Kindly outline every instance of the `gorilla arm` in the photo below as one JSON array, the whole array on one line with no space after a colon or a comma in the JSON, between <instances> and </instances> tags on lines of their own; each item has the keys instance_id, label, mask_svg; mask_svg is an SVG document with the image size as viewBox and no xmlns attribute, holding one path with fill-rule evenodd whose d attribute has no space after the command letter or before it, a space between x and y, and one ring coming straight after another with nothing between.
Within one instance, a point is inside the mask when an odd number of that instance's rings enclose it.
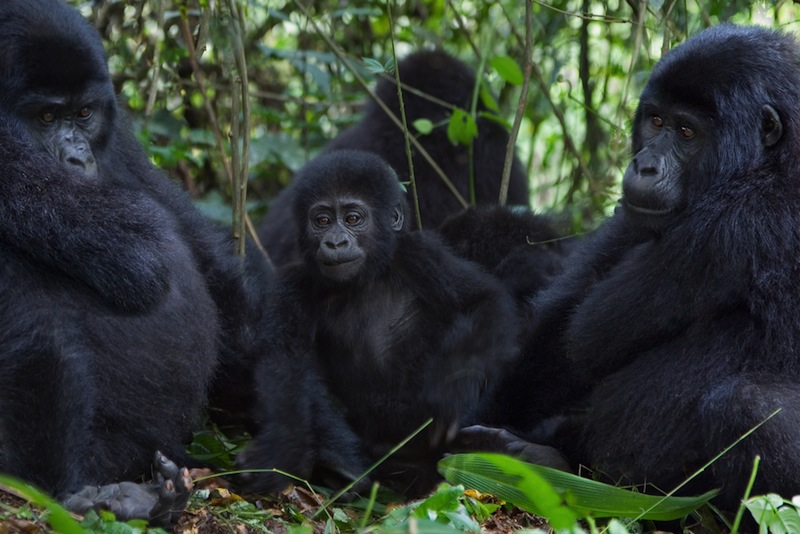
<instances>
[{"instance_id":1,"label":"gorilla arm","mask_svg":"<svg viewBox=\"0 0 800 534\"><path fill-rule=\"evenodd\" d=\"M237 459L237 464L244 470L279 470L307 480L316 472L321 471L328 477L323 482L331 488L349 482L366 470L368 464L363 454L361 442L350 428L341 412L334 407L314 361L312 344L316 323L303 309L302 303L316 305L304 292L312 283L303 276L303 270L294 265L285 270L268 303L263 325L271 332L269 347L254 367L257 398L251 414L257 426L254 438ZM291 480L277 472L245 472L239 478L239 482L251 492L278 492L290 484Z\"/></svg>"},{"instance_id":2,"label":"gorilla arm","mask_svg":"<svg viewBox=\"0 0 800 534\"><path fill-rule=\"evenodd\" d=\"M570 341L567 349L570 359L593 376L606 375L629 363L634 356L673 337L699 318L718 316L727 313L743 303L750 283L746 257L750 254L744 251L736 257L724 252L727 239L710 232L699 236L682 230L679 226L698 228L713 215L705 212L700 209L688 214L664 236L633 247L604 279L594 284L591 293L575 309L566 336ZM716 221L713 228L725 228L725 222ZM619 224L615 219L623 214L617 214L608 224ZM684 239L685 235L694 235L692 239ZM620 329L624 330L624 336L619 335Z\"/></svg>"},{"instance_id":3,"label":"gorilla arm","mask_svg":"<svg viewBox=\"0 0 800 534\"><path fill-rule=\"evenodd\" d=\"M405 283L416 288L417 293L435 318L445 323L440 338L440 345L428 360L427 369L423 374L422 395L428 404L434 417L432 440L438 443L451 441L464 416L476 407L478 400L496 380L504 366L518 357L518 324L514 311L513 299L494 277L484 273L477 265L455 256L432 234L421 230L401 237L397 257L402 266L398 269L410 277Z\"/></svg>"}]
</instances>

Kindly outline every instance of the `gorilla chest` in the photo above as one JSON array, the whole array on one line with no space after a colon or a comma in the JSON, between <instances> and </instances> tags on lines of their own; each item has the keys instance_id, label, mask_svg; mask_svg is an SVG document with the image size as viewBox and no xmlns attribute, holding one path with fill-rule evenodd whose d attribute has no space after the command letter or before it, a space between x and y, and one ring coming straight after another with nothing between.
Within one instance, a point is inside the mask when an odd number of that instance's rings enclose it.
<instances>
[{"instance_id":1,"label":"gorilla chest","mask_svg":"<svg viewBox=\"0 0 800 534\"><path fill-rule=\"evenodd\" d=\"M414 342L414 333L419 330L417 323L420 304L412 294L382 287L366 292L328 299L320 308L321 315L316 341L317 354L324 365L347 372L350 366L357 366L359 372L372 373L386 373L393 369L395 359L400 358L408 345Z\"/></svg>"}]
</instances>

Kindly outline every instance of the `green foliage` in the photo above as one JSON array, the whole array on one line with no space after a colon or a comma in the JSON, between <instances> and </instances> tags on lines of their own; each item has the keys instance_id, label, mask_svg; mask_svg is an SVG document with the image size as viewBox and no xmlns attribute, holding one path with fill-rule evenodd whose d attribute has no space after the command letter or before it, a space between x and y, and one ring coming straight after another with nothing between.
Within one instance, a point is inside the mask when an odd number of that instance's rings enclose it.
<instances>
[{"instance_id":1,"label":"green foliage","mask_svg":"<svg viewBox=\"0 0 800 534\"><path fill-rule=\"evenodd\" d=\"M344 4L330 0L302 3L291 0L236 0L246 23L240 36L246 58L251 110L251 142L248 209L258 216L299 167L333 137L357 120L368 93L356 78L356 72L373 85L377 76L394 71L394 48L400 57L413 49L440 47L478 69L485 64L479 96L491 112L487 118L509 125L516 111L525 59L530 57L534 66L516 151L528 172L534 193L531 200L535 208L570 211L577 226L590 225L608 213L619 195L619 181L629 158L627 136L636 99L651 69L662 53L705 27L725 21L784 26L798 19L800 7L788 2L771 3L713 0L708 2L564 0L533 3L532 50L525 51L524 4L514 0L459 2L440 0L363 0ZM131 105L134 122L155 161L187 186L198 199L214 193L224 201L231 200L225 160L229 159L232 106L237 76L231 45L238 34L226 2L155 0L91 2L70 0L92 19L106 40L114 82ZM456 112L448 125L453 142L468 144L476 134L473 119ZM342 63L340 53L357 72Z\"/></svg>"},{"instance_id":2,"label":"green foliage","mask_svg":"<svg viewBox=\"0 0 800 534\"><path fill-rule=\"evenodd\" d=\"M510 84L517 86L522 86L524 78L522 71L514 59L508 56L495 56L489 62L490 66L498 73L501 78Z\"/></svg>"},{"instance_id":3,"label":"green foliage","mask_svg":"<svg viewBox=\"0 0 800 534\"><path fill-rule=\"evenodd\" d=\"M116 521L114 514L106 511L98 511L90 510L81 522L80 526L86 534L90 533L95 534L166 534L166 530L159 528L148 528L146 520L132 520L125 522ZM58 533L63 532L58 528L54 528Z\"/></svg>"},{"instance_id":4,"label":"green foliage","mask_svg":"<svg viewBox=\"0 0 800 534\"><path fill-rule=\"evenodd\" d=\"M385 519L380 523L382 532L405 532L418 529L422 532L448 532L452 534L453 530L468 532L480 532L480 524L476 518L483 517L489 511L477 501L469 497L465 494L463 486L452 486L443 482L431 496L424 500L391 510Z\"/></svg>"},{"instance_id":5,"label":"green foliage","mask_svg":"<svg viewBox=\"0 0 800 534\"><path fill-rule=\"evenodd\" d=\"M684 517L709 501L718 492L712 491L697 497L661 497L634 492L546 467L527 463L499 454L482 453L478 454L463 454L448 456L439 462L439 470L447 480L495 495L533 513L548 518L555 528L569 528L578 517L622 517L665 521Z\"/></svg>"},{"instance_id":6,"label":"green foliage","mask_svg":"<svg viewBox=\"0 0 800 534\"><path fill-rule=\"evenodd\" d=\"M0 474L0 484L13 489L21 496L31 503L46 510L46 519L50 526L63 534L81 534L85 531L71 516L69 512L53 499L30 484L19 480L9 476Z\"/></svg>"},{"instance_id":7,"label":"green foliage","mask_svg":"<svg viewBox=\"0 0 800 534\"><path fill-rule=\"evenodd\" d=\"M433 131L434 125L429 119L416 119L412 124L416 131L424 135L430 134Z\"/></svg>"},{"instance_id":8,"label":"green foliage","mask_svg":"<svg viewBox=\"0 0 800 534\"><path fill-rule=\"evenodd\" d=\"M768 532L772 534L791 534L800 532L800 498L796 497L790 502L775 494L768 494L763 496L754 497L745 501L745 506L759 525L759 532L764 534Z\"/></svg>"},{"instance_id":9,"label":"green foliage","mask_svg":"<svg viewBox=\"0 0 800 534\"><path fill-rule=\"evenodd\" d=\"M478 131L476 121L469 113L464 110L459 108L455 108L448 123L447 135L449 140L455 145L459 144L467 146L471 144L474 138L478 135Z\"/></svg>"},{"instance_id":10,"label":"green foliage","mask_svg":"<svg viewBox=\"0 0 800 534\"><path fill-rule=\"evenodd\" d=\"M415 49L439 47L479 69L478 97L488 110L478 116L509 126L519 101L522 66L529 57L534 65L516 150L530 177L533 207L569 212L576 228L590 227L607 214L619 196L619 181L629 159L628 140L630 120L651 68L664 52L706 27L723 22L754 23L794 30L800 11L797 4L718 0L705 2L565 0L533 3L533 49L525 50L524 3L514 0L455 2L444 0L352 1L235 0L246 24L239 35L227 2L201 0L67 0L89 17L105 39L114 86L128 103L134 128L154 161L188 189L208 215L223 221L231 219L230 157L235 87L241 77L235 66L232 43L241 38L246 61L250 107L249 212L258 217L299 168L331 139L358 120L368 93L356 76L373 85L379 76L394 72L394 49L400 57ZM516 504L545 512L567 525L574 517L638 517L633 502L645 509L661 501L646 517L679 517L708 496L689 501L667 500L559 477L564 475L493 460L484 466L455 456L442 462L454 479L466 477L511 495ZM490 510L445 485L424 504L395 510L379 524L391 531L472 529L475 519ZM745 506L767 532L796 531L797 505L773 496L747 498ZM5 478L1 480L44 508L47 520L59 531L72 532L117 525L98 515L93 526L78 525L55 501ZM236 445L211 434L198 435L191 452L229 469ZM446 124L451 141L467 145L480 133L473 110L457 109ZM265 513L246 503L230 504L226 512L263 524ZM293 531L311 531L306 515L295 510ZM411 127L422 136L443 125L417 120ZM342 528L344 517L333 508L327 529ZM611 521L608 531L627 530L622 523Z\"/></svg>"},{"instance_id":11,"label":"green foliage","mask_svg":"<svg viewBox=\"0 0 800 534\"><path fill-rule=\"evenodd\" d=\"M452 482L461 483L468 487L492 494L517 506L524 510L547 518L555 529L566 529L572 527L578 519L578 515L565 500L566 495L561 495L536 472L526 466L516 465L522 463L500 455L452 455L440 461L439 469L444 478Z\"/></svg>"}]
</instances>

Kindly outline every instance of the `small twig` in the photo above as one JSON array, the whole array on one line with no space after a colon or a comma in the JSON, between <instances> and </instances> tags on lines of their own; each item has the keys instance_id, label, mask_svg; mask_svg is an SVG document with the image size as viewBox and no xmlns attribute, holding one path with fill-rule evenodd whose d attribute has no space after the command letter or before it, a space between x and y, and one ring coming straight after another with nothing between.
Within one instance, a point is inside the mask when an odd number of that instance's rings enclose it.
<instances>
[{"instance_id":1,"label":"small twig","mask_svg":"<svg viewBox=\"0 0 800 534\"><path fill-rule=\"evenodd\" d=\"M473 92L471 97L469 114L473 122L477 125L477 106L481 88L485 66L485 60L483 56L479 56L479 66L476 71L475 82L473 88ZM469 196L471 205L477 205L474 152L475 137L471 137L467 146L468 156L468 184Z\"/></svg>"},{"instance_id":2,"label":"small twig","mask_svg":"<svg viewBox=\"0 0 800 534\"><path fill-rule=\"evenodd\" d=\"M210 121L212 130L217 146L220 151L220 156L222 161L222 165L229 182L233 182L233 173L230 162L225 151L225 146L215 111L208 98L204 75L197 59L197 52L185 10L181 10L180 22L181 31L189 53L189 61L195 78L195 82L199 91L202 96L203 104Z\"/></svg>"},{"instance_id":3,"label":"small twig","mask_svg":"<svg viewBox=\"0 0 800 534\"><path fill-rule=\"evenodd\" d=\"M407 163L409 170L409 177L412 196L417 227L422 229L422 221L417 187L414 169L410 138L405 110L402 87L400 81L400 76L394 40L394 24L391 9L391 4L387 2L387 14L390 26L390 39L395 68L394 67L395 74L394 74L399 104L405 144L405 151L407 158Z\"/></svg>"},{"instance_id":4,"label":"small twig","mask_svg":"<svg viewBox=\"0 0 800 534\"><path fill-rule=\"evenodd\" d=\"M376 94L350 63L342 51L333 41L327 33L322 31L315 20L310 15L305 5L299 0L293 0L293 2L314 27L314 31L325 41L327 45L342 63L353 75L359 84L366 90L369 95L378 105L390 120L402 131L404 126L398 118ZM425 159L464 209L469 206L461 194L434 159L416 138L412 136L409 139L419 155Z\"/></svg>"},{"instance_id":5,"label":"small twig","mask_svg":"<svg viewBox=\"0 0 800 534\"><path fill-rule=\"evenodd\" d=\"M483 58L480 48L474 43L470 36L469 32L468 32L460 14L456 8L452 0L447 0L447 4L452 11L453 12L455 21L464 38L466 39L472 49L475 56L481 59Z\"/></svg>"},{"instance_id":6,"label":"small twig","mask_svg":"<svg viewBox=\"0 0 800 534\"><path fill-rule=\"evenodd\" d=\"M504 206L507 201L511 170L513 164L516 146L516 142L526 107L529 82L533 68L532 51L532 13L531 0L525 1L525 43L524 54L525 60L523 82L514 121L506 149L504 164L498 201L499 205Z\"/></svg>"},{"instance_id":7,"label":"small twig","mask_svg":"<svg viewBox=\"0 0 800 534\"><path fill-rule=\"evenodd\" d=\"M158 94L158 82L160 77L161 67L161 62L160 58L162 45L159 43L154 43L153 50L152 65L150 71L150 77L147 103L144 112L145 120L149 121L152 116ZM158 21L159 28L164 28L164 10L161 2L154 2L156 5L156 17Z\"/></svg>"},{"instance_id":8,"label":"small twig","mask_svg":"<svg viewBox=\"0 0 800 534\"><path fill-rule=\"evenodd\" d=\"M232 97L234 107L233 112L231 146L232 159L235 154L236 160L232 162L233 175L232 192L234 209L233 218L233 234L237 242L239 255L245 255L245 241L246 225L245 221L247 188L249 169L250 135L250 110L248 90L248 78L246 61L242 38L244 23L243 17L236 4L236 0L228 0L228 4L231 15L231 22L234 58L238 75L234 82L235 90ZM240 158L239 147L241 142L242 152ZM240 116L240 102L241 104L241 121Z\"/></svg>"},{"instance_id":9,"label":"small twig","mask_svg":"<svg viewBox=\"0 0 800 534\"><path fill-rule=\"evenodd\" d=\"M207 112L224 171L229 183L234 185L233 170L225 150L225 146L215 111L208 98L204 75L198 61L197 51L188 21L185 5L181 11L180 22L181 32L189 53L189 59L198 89L202 97L204 107ZM269 264L272 265L271 259L258 238L257 231L246 211L243 216L247 228L254 242ZM247 130L249 138L249 117ZM242 88L246 95L246 86Z\"/></svg>"},{"instance_id":10,"label":"small twig","mask_svg":"<svg viewBox=\"0 0 800 534\"><path fill-rule=\"evenodd\" d=\"M626 77L617 113L617 117L622 116L624 107L627 101L631 80L635 71L634 68L638 60L642 43L644 31L644 20L647 9L647 0L640 0L640 5L636 22L636 29L634 42L628 71L629 75Z\"/></svg>"},{"instance_id":11,"label":"small twig","mask_svg":"<svg viewBox=\"0 0 800 534\"><path fill-rule=\"evenodd\" d=\"M562 110L555 104L550 95L550 89L542 72L535 63L531 62L530 66L532 74L536 81L541 93L546 99L551 107L556 118L559 123L563 133L563 142L566 150L573 154L581 173L590 178L591 174L582 161L582 156L570 134L568 126Z\"/></svg>"}]
</instances>

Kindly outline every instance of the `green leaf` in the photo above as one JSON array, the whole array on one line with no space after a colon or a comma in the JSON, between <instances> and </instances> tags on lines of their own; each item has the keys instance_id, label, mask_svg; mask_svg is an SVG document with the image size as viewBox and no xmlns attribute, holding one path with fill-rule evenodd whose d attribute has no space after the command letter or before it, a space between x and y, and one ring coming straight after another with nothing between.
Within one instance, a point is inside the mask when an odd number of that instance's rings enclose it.
<instances>
[{"instance_id":1,"label":"green leaf","mask_svg":"<svg viewBox=\"0 0 800 534\"><path fill-rule=\"evenodd\" d=\"M490 91L485 83L481 83L479 94L481 101L486 108L498 115L500 112L499 106L495 98Z\"/></svg>"},{"instance_id":2,"label":"green leaf","mask_svg":"<svg viewBox=\"0 0 800 534\"><path fill-rule=\"evenodd\" d=\"M526 463L504 455L483 453L450 456L439 462L439 470L447 480L484 492L491 493L524 509L548 518L555 528L551 514L566 515L561 508L567 507L581 516L606 517L624 517L655 520L670 520L684 517L706 503L716 495L717 491L711 491L697 497L664 497L638 493L588 479L547 467ZM556 493L557 501L550 492Z\"/></svg>"},{"instance_id":3,"label":"green leaf","mask_svg":"<svg viewBox=\"0 0 800 534\"><path fill-rule=\"evenodd\" d=\"M384 69L386 73L389 73L394 74L395 70L395 61L394 57L389 57L386 61L384 65Z\"/></svg>"},{"instance_id":4,"label":"green leaf","mask_svg":"<svg viewBox=\"0 0 800 534\"><path fill-rule=\"evenodd\" d=\"M62 534L83 534L84 530L65 508L41 491L29 484L9 476L4 475L0 475L0 483L14 489L26 500L35 505L45 509L47 512L47 522L52 526L54 530Z\"/></svg>"},{"instance_id":5,"label":"green leaf","mask_svg":"<svg viewBox=\"0 0 800 534\"><path fill-rule=\"evenodd\" d=\"M478 113L479 117L480 117L498 124L510 131L512 128L512 124L503 117L497 114L483 111Z\"/></svg>"},{"instance_id":6,"label":"green leaf","mask_svg":"<svg viewBox=\"0 0 800 534\"><path fill-rule=\"evenodd\" d=\"M477 125L473 117L463 109L459 108L455 108L450 119L447 132L448 138L453 145L461 144L462 145L469 145L477 135Z\"/></svg>"},{"instance_id":7,"label":"green leaf","mask_svg":"<svg viewBox=\"0 0 800 534\"><path fill-rule=\"evenodd\" d=\"M420 503L418 507L414 510L413 515L419 518L435 519L439 513L447 511L456 511L461 505L459 499L463 496L464 488L444 485L431 496Z\"/></svg>"},{"instance_id":8,"label":"green leaf","mask_svg":"<svg viewBox=\"0 0 800 534\"><path fill-rule=\"evenodd\" d=\"M411 517L406 521L398 525L384 527L379 530L384 534L405 534L409 533L432 534L454 534L457 532L451 525L425 519L420 519L415 517Z\"/></svg>"},{"instance_id":9,"label":"green leaf","mask_svg":"<svg viewBox=\"0 0 800 534\"><path fill-rule=\"evenodd\" d=\"M521 69L514 59L508 56L496 56L489 61L490 65L498 74L502 78L508 83L517 86L521 86L524 80L523 73Z\"/></svg>"},{"instance_id":10,"label":"green leaf","mask_svg":"<svg viewBox=\"0 0 800 534\"><path fill-rule=\"evenodd\" d=\"M763 531L768 531L773 534L788 534L800 532L800 516L797 508L793 505L786 502L783 498L776 494L768 494L748 499L745 503L745 505L752 515Z\"/></svg>"},{"instance_id":11,"label":"green leaf","mask_svg":"<svg viewBox=\"0 0 800 534\"><path fill-rule=\"evenodd\" d=\"M568 507L561 496L540 476L523 463L506 456L493 454L461 454L449 456L438 463L440 473L452 483L457 483L494 495L527 511L547 518L554 529L567 529L574 525L578 518L577 514Z\"/></svg>"},{"instance_id":12,"label":"green leaf","mask_svg":"<svg viewBox=\"0 0 800 534\"><path fill-rule=\"evenodd\" d=\"M374 59L370 58L362 58L364 65L368 72L374 74L378 74L386 72L384 66L378 61Z\"/></svg>"},{"instance_id":13,"label":"green leaf","mask_svg":"<svg viewBox=\"0 0 800 534\"><path fill-rule=\"evenodd\" d=\"M416 120L412 122L413 127L422 135L427 135L431 133L434 127L433 123L428 119L422 118Z\"/></svg>"}]
</instances>

